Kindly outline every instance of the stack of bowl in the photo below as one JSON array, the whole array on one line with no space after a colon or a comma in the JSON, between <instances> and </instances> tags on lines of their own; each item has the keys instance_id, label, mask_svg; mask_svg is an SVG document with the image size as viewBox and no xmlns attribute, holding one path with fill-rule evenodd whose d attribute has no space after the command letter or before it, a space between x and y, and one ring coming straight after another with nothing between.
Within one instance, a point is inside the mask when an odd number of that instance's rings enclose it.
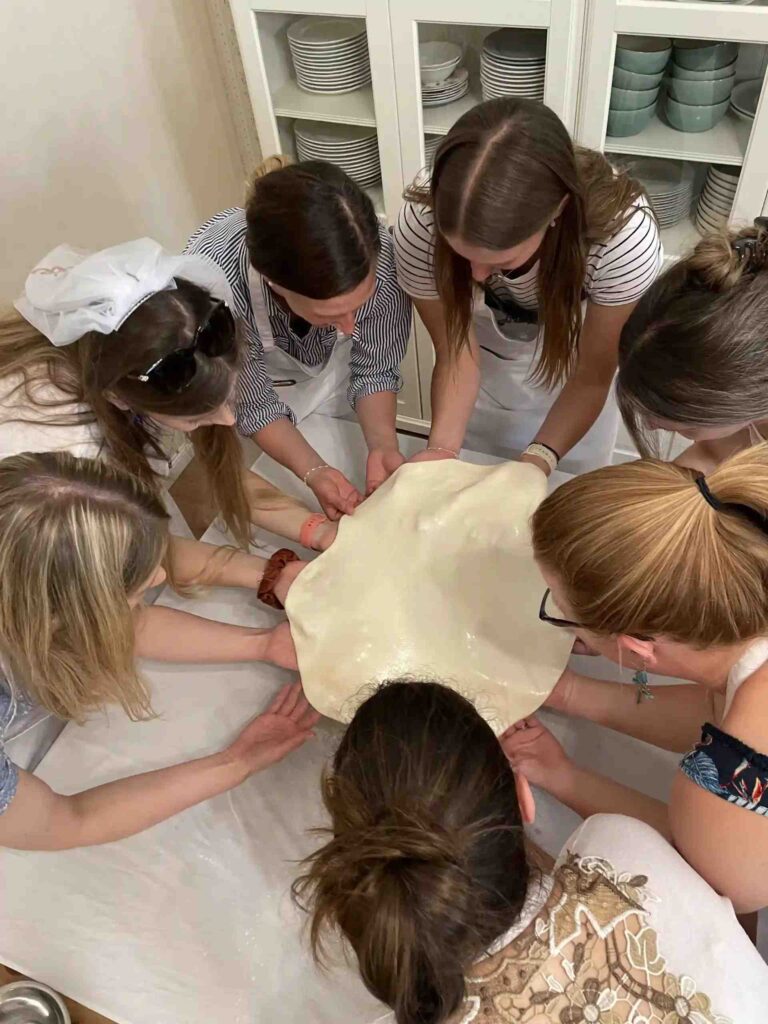
<instances>
[{"instance_id":1,"label":"stack of bowl","mask_svg":"<svg viewBox=\"0 0 768 1024\"><path fill-rule=\"evenodd\" d=\"M659 90L672 49L671 39L661 37L618 35L607 128L607 134L614 137L630 136L639 133L650 121L655 110Z\"/></svg>"},{"instance_id":2,"label":"stack of bowl","mask_svg":"<svg viewBox=\"0 0 768 1024\"><path fill-rule=\"evenodd\" d=\"M679 39L674 41L674 51L666 84L666 116L671 127L684 132L701 132L713 128L726 114L735 80L735 67L738 54L738 44L731 42L714 42L710 40Z\"/></svg>"},{"instance_id":3,"label":"stack of bowl","mask_svg":"<svg viewBox=\"0 0 768 1024\"><path fill-rule=\"evenodd\" d=\"M467 70L459 67L462 56L462 48L458 44L447 41L430 41L419 44L419 56L422 91L422 102L424 106L437 106L452 102L465 94L469 87L469 78Z\"/></svg>"}]
</instances>

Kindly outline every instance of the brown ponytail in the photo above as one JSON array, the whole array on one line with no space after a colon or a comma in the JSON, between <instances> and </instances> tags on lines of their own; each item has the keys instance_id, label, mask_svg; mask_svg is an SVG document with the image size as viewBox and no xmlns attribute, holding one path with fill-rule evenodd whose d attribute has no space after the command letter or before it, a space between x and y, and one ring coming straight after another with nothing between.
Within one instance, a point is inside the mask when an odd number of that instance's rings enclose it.
<instances>
[{"instance_id":1,"label":"brown ponytail","mask_svg":"<svg viewBox=\"0 0 768 1024\"><path fill-rule=\"evenodd\" d=\"M597 634L661 636L700 648L740 643L768 633L768 535L735 511L716 511L705 501L696 484L694 470L662 461L643 460L607 467L575 478L553 492L537 509L532 520L535 557L559 577L575 621ZM745 505L768 518L768 444L744 450L724 462L705 479L712 494L720 501Z\"/></svg>"},{"instance_id":2,"label":"brown ponytail","mask_svg":"<svg viewBox=\"0 0 768 1024\"><path fill-rule=\"evenodd\" d=\"M644 295L626 323L621 335L617 395L622 415L639 451L644 455L661 454L647 420L654 418L683 426L729 426L768 419L768 232L753 226L736 232L715 232L702 238L691 253L663 274Z\"/></svg>"},{"instance_id":3,"label":"brown ponytail","mask_svg":"<svg viewBox=\"0 0 768 1024\"><path fill-rule=\"evenodd\" d=\"M325 930L338 929L354 949L366 988L393 1009L398 1024L441 1024L461 1006L465 990L464 976L473 961L516 921L525 898L529 874L513 774L495 736L470 703L449 688L433 683L394 682L383 686L359 708L337 752L332 773L323 780L323 799L331 818L330 841L305 861L307 872L294 883L294 896L311 911L311 940L316 957L322 961Z\"/></svg>"}]
</instances>

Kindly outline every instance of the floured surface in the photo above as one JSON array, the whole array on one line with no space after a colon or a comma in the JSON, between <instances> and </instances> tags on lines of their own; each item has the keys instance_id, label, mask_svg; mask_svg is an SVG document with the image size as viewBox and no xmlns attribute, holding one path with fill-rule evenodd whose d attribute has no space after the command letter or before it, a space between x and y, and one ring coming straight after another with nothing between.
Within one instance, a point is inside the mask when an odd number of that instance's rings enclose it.
<instances>
[{"instance_id":1,"label":"floured surface","mask_svg":"<svg viewBox=\"0 0 768 1024\"><path fill-rule=\"evenodd\" d=\"M406 464L351 516L343 518L335 544L302 572L290 590L286 607L296 645L303 684L309 700L323 715L347 722L373 683L400 677L440 680L469 696L497 732L537 709L556 683L567 662L573 638L539 621L538 611L544 586L531 552L529 519L547 491L547 480L535 466L514 462L491 467L456 461Z\"/></svg>"}]
</instances>

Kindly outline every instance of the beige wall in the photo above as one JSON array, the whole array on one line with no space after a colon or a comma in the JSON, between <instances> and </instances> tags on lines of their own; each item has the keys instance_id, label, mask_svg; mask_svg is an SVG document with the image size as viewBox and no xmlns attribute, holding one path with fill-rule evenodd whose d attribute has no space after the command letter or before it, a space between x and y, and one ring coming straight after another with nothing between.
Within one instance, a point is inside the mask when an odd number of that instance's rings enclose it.
<instances>
[{"instance_id":1,"label":"beige wall","mask_svg":"<svg viewBox=\"0 0 768 1024\"><path fill-rule=\"evenodd\" d=\"M4 304L18 293L28 268L47 251L62 240L83 248L99 247L147 234L170 247L181 247L190 232L209 215L241 200L245 170L228 105L205 0L1 0L0 5L0 209L0 302Z\"/></svg>"}]
</instances>

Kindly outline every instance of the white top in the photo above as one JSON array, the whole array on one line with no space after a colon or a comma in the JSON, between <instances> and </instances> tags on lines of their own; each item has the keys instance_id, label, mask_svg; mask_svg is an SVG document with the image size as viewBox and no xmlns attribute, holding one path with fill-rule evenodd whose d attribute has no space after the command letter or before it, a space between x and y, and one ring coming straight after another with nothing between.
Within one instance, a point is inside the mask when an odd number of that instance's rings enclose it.
<instances>
[{"instance_id":1,"label":"white top","mask_svg":"<svg viewBox=\"0 0 768 1024\"><path fill-rule=\"evenodd\" d=\"M723 717L728 714L736 693L745 680L749 677L768 661L768 638L760 638L752 643L730 671L727 679L724 711Z\"/></svg>"},{"instance_id":2,"label":"white top","mask_svg":"<svg viewBox=\"0 0 768 1024\"><path fill-rule=\"evenodd\" d=\"M621 815L599 814L585 821L564 845L553 874L542 886L533 878L520 921L470 971L466 1002L450 1024L503 1024L521 1019L617 1024L763 1024L768 997L768 968L740 926L730 901L718 895L659 833L643 822Z\"/></svg>"},{"instance_id":3,"label":"white top","mask_svg":"<svg viewBox=\"0 0 768 1024\"><path fill-rule=\"evenodd\" d=\"M658 227L645 197L639 197L632 205L632 211L625 225L608 241L591 245L587 256L584 295L592 302L599 305L621 305L637 301L649 287L661 269L663 258L663 248ZM435 229L433 211L427 206L406 202L401 209L394 230L396 264L399 282L404 291L413 298L432 299L439 298L434 276L433 258ZM538 303L537 280L539 261L518 278L494 278L494 292L501 298L508 296L524 308L535 309Z\"/></svg>"}]
</instances>

